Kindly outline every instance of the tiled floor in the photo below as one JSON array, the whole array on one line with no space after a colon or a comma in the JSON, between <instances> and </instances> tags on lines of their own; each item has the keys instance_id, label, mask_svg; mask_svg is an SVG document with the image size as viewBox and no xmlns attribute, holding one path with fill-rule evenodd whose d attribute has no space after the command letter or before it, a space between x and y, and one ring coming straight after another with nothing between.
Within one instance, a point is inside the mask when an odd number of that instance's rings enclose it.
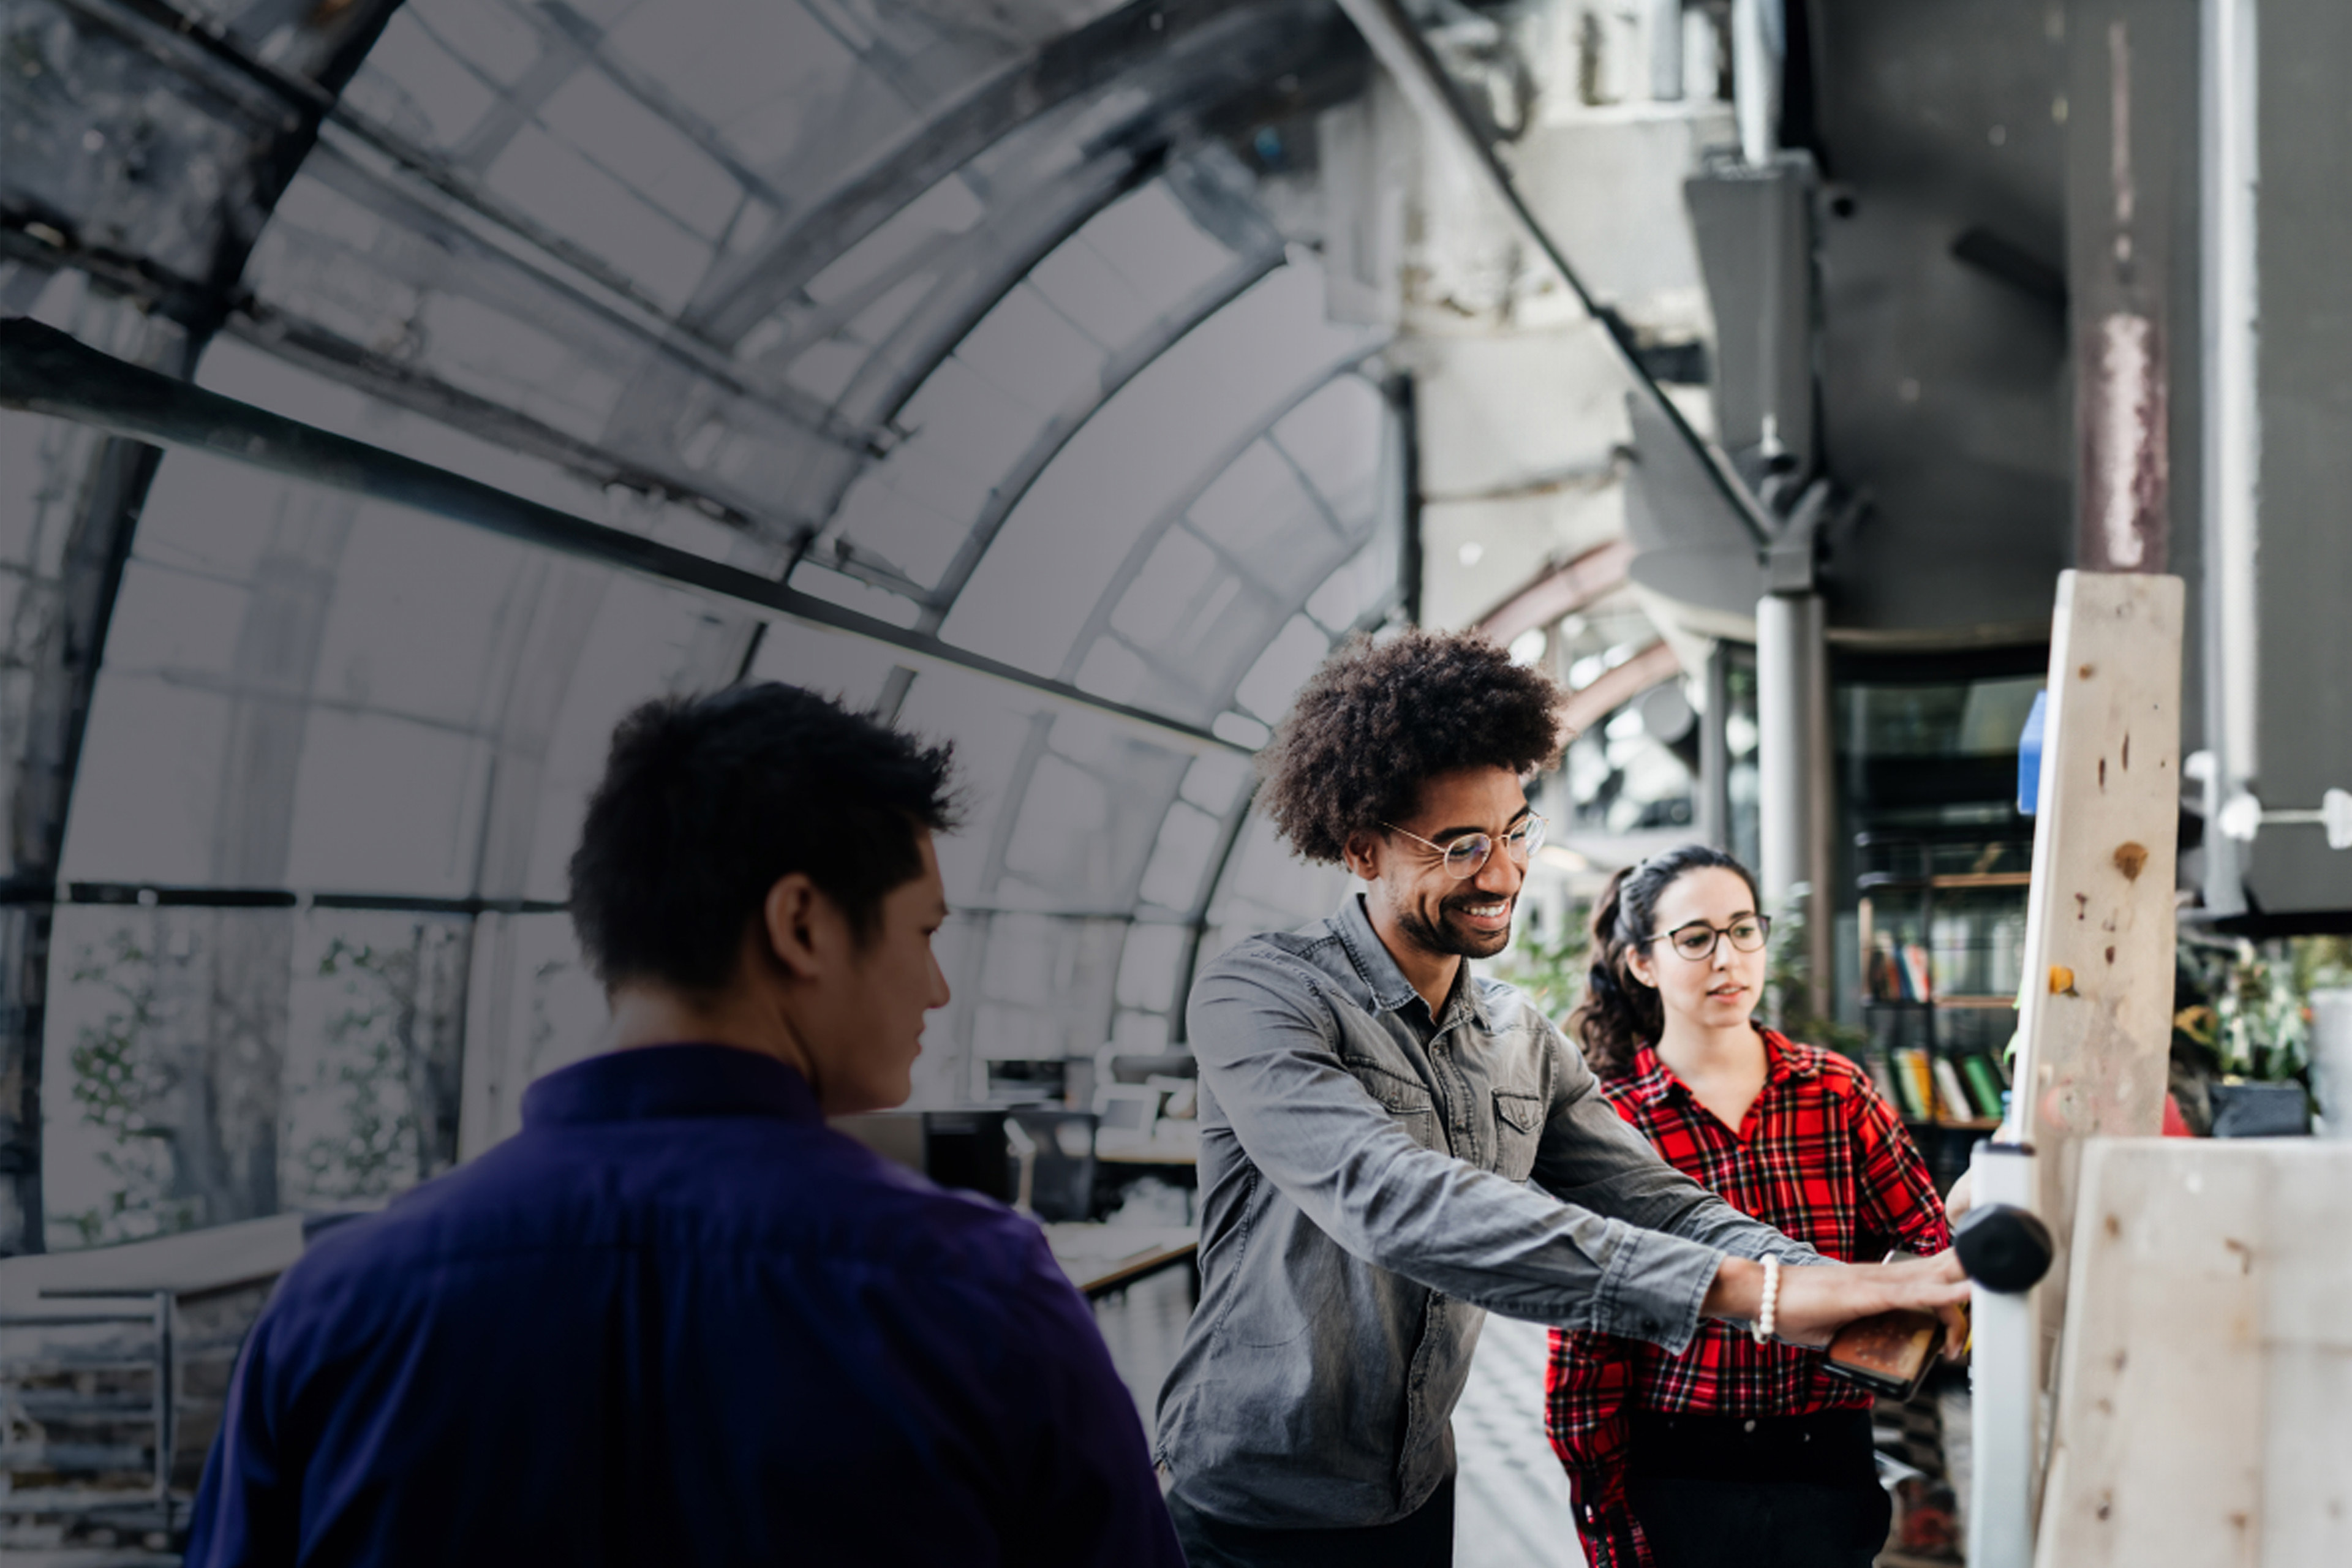
<instances>
[{"instance_id":1,"label":"tiled floor","mask_svg":"<svg viewBox=\"0 0 2352 1568\"><path fill-rule=\"evenodd\" d=\"M1549 1331L1542 1326L1490 1315L1483 1331L1467 1388L1454 1417L1458 1466L1455 1568L1581 1568L1584 1561L1571 1524L1567 1479L1543 1434L1541 1409Z\"/></svg>"}]
</instances>

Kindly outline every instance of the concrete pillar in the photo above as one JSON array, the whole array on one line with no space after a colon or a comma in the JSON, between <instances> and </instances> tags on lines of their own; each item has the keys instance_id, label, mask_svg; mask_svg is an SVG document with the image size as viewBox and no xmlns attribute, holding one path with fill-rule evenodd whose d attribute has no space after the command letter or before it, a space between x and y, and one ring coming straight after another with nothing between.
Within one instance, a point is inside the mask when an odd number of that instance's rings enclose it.
<instances>
[{"instance_id":1,"label":"concrete pillar","mask_svg":"<svg viewBox=\"0 0 2352 1568\"><path fill-rule=\"evenodd\" d=\"M1644 19L1648 59L1651 100L1657 101L1675 101L1685 97L1684 10L1682 0L1647 0Z\"/></svg>"},{"instance_id":2,"label":"concrete pillar","mask_svg":"<svg viewBox=\"0 0 2352 1568\"><path fill-rule=\"evenodd\" d=\"M1825 611L1820 594L1807 590L1769 594L1759 602L1757 616L1759 817L1759 877L1769 913L1785 911L1801 889L1806 892L1807 952L1813 1014L1827 1016L1833 973L1829 890L1832 810Z\"/></svg>"}]
</instances>

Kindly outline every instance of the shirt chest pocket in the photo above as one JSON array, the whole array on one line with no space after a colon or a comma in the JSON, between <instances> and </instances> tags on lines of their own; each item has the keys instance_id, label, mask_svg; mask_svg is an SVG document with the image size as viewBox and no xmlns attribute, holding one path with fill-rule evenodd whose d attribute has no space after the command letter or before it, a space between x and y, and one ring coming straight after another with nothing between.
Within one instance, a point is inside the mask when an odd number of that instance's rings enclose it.
<instances>
[{"instance_id":1,"label":"shirt chest pocket","mask_svg":"<svg viewBox=\"0 0 2352 1568\"><path fill-rule=\"evenodd\" d=\"M1493 1092L1496 1145L1496 1173L1514 1183L1527 1181L1534 1164L1544 1122L1544 1098L1538 1094L1498 1089Z\"/></svg>"},{"instance_id":2,"label":"shirt chest pocket","mask_svg":"<svg viewBox=\"0 0 2352 1568\"><path fill-rule=\"evenodd\" d=\"M1433 1098L1427 1088L1418 1080L1360 1057L1343 1058L1344 1066L1420 1147L1439 1148L1437 1119Z\"/></svg>"}]
</instances>

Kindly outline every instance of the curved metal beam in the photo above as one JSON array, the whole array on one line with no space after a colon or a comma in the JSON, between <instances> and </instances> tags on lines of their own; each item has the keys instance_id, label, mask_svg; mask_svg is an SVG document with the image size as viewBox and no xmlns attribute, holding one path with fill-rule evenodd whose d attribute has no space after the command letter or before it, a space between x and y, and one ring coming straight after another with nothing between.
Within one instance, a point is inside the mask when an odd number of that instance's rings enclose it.
<instances>
[{"instance_id":1,"label":"curved metal beam","mask_svg":"<svg viewBox=\"0 0 2352 1568\"><path fill-rule=\"evenodd\" d=\"M766 244L713 280L688 311L698 329L719 342L735 342L836 258L876 230L926 190L1003 138L1126 77L1148 61L1183 63L1195 56L1232 47L1231 34L1272 26L1296 31L1302 6L1244 7L1236 0L1136 1L1058 39L981 83L908 134L898 145L799 210Z\"/></svg>"},{"instance_id":2,"label":"curved metal beam","mask_svg":"<svg viewBox=\"0 0 2352 1568\"><path fill-rule=\"evenodd\" d=\"M0 322L0 405L75 420L139 442L190 449L436 515L534 546L582 558L898 647L925 660L961 668L1144 728L1161 739L1179 736L1192 748L1246 752L1207 729L1096 695L794 590L772 578L561 511L423 462L282 417L102 354L41 323L17 318Z\"/></svg>"},{"instance_id":3,"label":"curved metal beam","mask_svg":"<svg viewBox=\"0 0 2352 1568\"><path fill-rule=\"evenodd\" d=\"M1476 630L1506 646L1528 630L1554 624L1629 583L1633 550L1630 542L1621 536L1585 552L1565 563L1550 567L1477 620Z\"/></svg>"},{"instance_id":4,"label":"curved metal beam","mask_svg":"<svg viewBox=\"0 0 2352 1568\"><path fill-rule=\"evenodd\" d=\"M1626 702L1680 673L1682 668L1671 647L1662 641L1651 643L1620 665L1604 672L1589 685L1570 694L1559 710L1561 724L1573 734L1580 734Z\"/></svg>"},{"instance_id":5,"label":"curved metal beam","mask_svg":"<svg viewBox=\"0 0 2352 1568\"><path fill-rule=\"evenodd\" d=\"M1385 345L1371 342L1317 366L1276 405L1231 440L1210 463L1204 464L1194 482L1177 495L1139 533L1105 589L1066 658L1059 677L1073 681L1087 652L1107 628L1112 613L1164 536L1213 483L1226 472L1264 435L1324 387L1351 373Z\"/></svg>"},{"instance_id":6,"label":"curved metal beam","mask_svg":"<svg viewBox=\"0 0 2352 1568\"><path fill-rule=\"evenodd\" d=\"M990 493L989 499L930 595L923 626L933 631L943 622L1005 523L1053 461L1105 405L1179 342L1283 264L1283 250L1275 247L1242 258L1158 321L1145 337L1125 347L1105 364L1097 384L1079 392L1051 417Z\"/></svg>"}]
</instances>

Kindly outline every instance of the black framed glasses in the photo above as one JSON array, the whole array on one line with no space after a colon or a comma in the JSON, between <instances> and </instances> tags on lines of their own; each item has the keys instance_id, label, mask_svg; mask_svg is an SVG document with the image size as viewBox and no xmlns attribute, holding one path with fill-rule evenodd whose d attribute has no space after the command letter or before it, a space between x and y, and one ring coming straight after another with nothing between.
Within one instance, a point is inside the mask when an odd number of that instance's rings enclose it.
<instances>
[{"instance_id":1,"label":"black framed glasses","mask_svg":"<svg viewBox=\"0 0 2352 1568\"><path fill-rule=\"evenodd\" d=\"M1719 938L1728 940L1735 952L1754 952L1764 949L1769 937L1770 919L1765 915L1746 915L1734 920L1729 925L1719 929L1703 921L1687 923L1660 936L1647 939L1648 943L1664 940L1681 958L1694 962L1705 961L1713 954Z\"/></svg>"},{"instance_id":2,"label":"black framed glasses","mask_svg":"<svg viewBox=\"0 0 2352 1568\"><path fill-rule=\"evenodd\" d=\"M1451 844L1442 846L1385 822L1381 826L1428 847L1441 857L1446 873L1454 880L1465 880L1476 875L1491 858L1496 840L1486 833L1475 833L1454 839ZM1515 863L1524 868L1544 839L1548 820L1538 814L1531 813L1516 827L1503 836L1501 840Z\"/></svg>"}]
</instances>

